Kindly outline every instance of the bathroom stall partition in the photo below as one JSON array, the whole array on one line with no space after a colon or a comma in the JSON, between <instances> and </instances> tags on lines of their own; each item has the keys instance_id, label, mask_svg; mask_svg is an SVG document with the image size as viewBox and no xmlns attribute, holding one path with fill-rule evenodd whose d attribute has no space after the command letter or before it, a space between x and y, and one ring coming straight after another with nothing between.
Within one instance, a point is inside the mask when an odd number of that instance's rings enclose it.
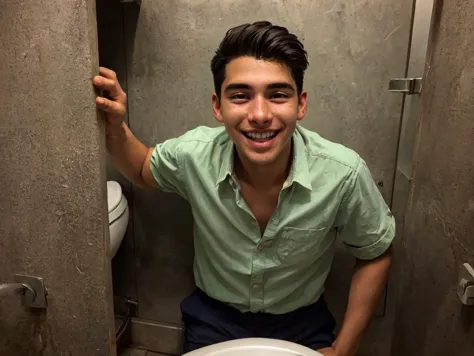
<instances>
[{"instance_id":1,"label":"bathroom stall partition","mask_svg":"<svg viewBox=\"0 0 474 356\"><path fill-rule=\"evenodd\" d=\"M434 0L433 10L421 96L412 176L413 180L406 215L403 238L398 249L398 261L396 268L397 286L391 355L418 356L443 355L474 356L474 273L466 273L465 264L474 267L474 59L474 2L459 0L446 1Z\"/></svg>"},{"instance_id":2,"label":"bathroom stall partition","mask_svg":"<svg viewBox=\"0 0 474 356\"><path fill-rule=\"evenodd\" d=\"M94 0L82 0L20 1L0 1L0 179L2 192L0 202L0 356L56 356L60 355L81 356L115 355L115 344L110 261L108 257L108 228L106 204L106 165L105 134L94 102L95 92L91 83L92 76L98 73L97 27Z\"/></svg>"},{"instance_id":3,"label":"bathroom stall partition","mask_svg":"<svg viewBox=\"0 0 474 356\"><path fill-rule=\"evenodd\" d=\"M232 26L264 19L285 26L302 40L308 52L310 65L304 82L309 98L309 109L302 125L355 150L366 160L386 202L394 208L398 220L402 221L410 180L409 172L396 173L401 131L405 132L404 157L410 157L416 121L402 123L404 93L388 91L391 78L404 78L407 73L412 31L418 28L412 52L419 62L424 62L432 1L417 1L419 25L414 27L415 1L409 0L341 1L284 0L260 2L246 0L228 1L141 1L141 6L134 2L120 3L113 0L98 0L99 44L101 64L115 70L128 95L128 123L138 138L150 146L181 134L199 125L218 126L212 117L211 100L213 89L210 61L225 32ZM133 211L127 235L113 263L114 294L122 304L132 306L121 311L132 317L131 345L170 354L180 354L182 327L179 304L194 288L192 269L193 260L192 221L191 211L185 201L172 194L134 188L109 164L109 179L118 180L124 188ZM361 347L360 355L388 355L394 314L393 292L396 288L391 278L384 299ZM345 309L355 260L340 247L336 251L334 267L327 284L327 300L340 325ZM422 76L422 67L412 67L411 76ZM409 112L416 113L417 101L410 98ZM393 206L395 192L399 195L397 206Z\"/></svg>"}]
</instances>

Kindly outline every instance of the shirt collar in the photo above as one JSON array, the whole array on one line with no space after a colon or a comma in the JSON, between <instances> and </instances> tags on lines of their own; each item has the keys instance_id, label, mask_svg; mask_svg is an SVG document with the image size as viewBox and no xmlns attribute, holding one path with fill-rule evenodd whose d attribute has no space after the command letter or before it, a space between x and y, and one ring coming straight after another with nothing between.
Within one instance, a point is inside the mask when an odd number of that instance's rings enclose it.
<instances>
[{"instance_id":1,"label":"shirt collar","mask_svg":"<svg viewBox=\"0 0 474 356\"><path fill-rule=\"evenodd\" d=\"M311 181L308 166L306 149L303 137L298 130L298 125L292 137L293 151L293 160L291 169L282 189L289 188L294 182L311 191L312 189ZM234 148L234 145L230 137L225 144L223 150L223 161L221 165L216 183L216 187L228 177L233 177Z\"/></svg>"},{"instance_id":2,"label":"shirt collar","mask_svg":"<svg viewBox=\"0 0 474 356\"><path fill-rule=\"evenodd\" d=\"M307 153L304 140L298 129L299 127L298 125L292 137L293 151L293 159L292 166L289 173L288 177L283 186L283 189L290 187L293 183L297 183L303 187L311 191L312 189L311 179L309 171L307 157Z\"/></svg>"},{"instance_id":3,"label":"shirt collar","mask_svg":"<svg viewBox=\"0 0 474 356\"><path fill-rule=\"evenodd\" d=\"M216 183L216 187L222 182L228 178L226 177L231 177L233 171L234 149L234 145L229 136L226 143L223 146L223 152L222 156L223 160L221 165Z\"/></svg>"}]
</instances>

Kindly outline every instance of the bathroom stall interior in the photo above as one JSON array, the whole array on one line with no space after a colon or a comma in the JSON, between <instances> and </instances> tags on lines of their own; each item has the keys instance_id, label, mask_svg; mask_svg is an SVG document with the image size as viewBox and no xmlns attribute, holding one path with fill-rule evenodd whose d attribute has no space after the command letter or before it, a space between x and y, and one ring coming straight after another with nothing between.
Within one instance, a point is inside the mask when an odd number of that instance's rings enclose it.
<instances>
[{"instance_id":1,"label":"bathroom stall interior","mask_svg":"<svg viewBox=\"0 0 474 356\"><path fill-rule=\"evenodd\" d=\"M0 294L0 356L117 355L129 356L181 355L183 331L179 303L194 290L193 265L193 219L187 202L174 194L142 189L131 184L117 170L106 153L104 127L94 102L95 92L90 81L101 65L114 71L128 98L126 121L135 136L149 147L201 125L218 126L212 114L211 99L213 88L210 60L226 31L237 24L266 20L286 27L302 40L310 60L304 83L310 106L301 125L358 152L368 165L374 179L397 221L393 264L384 297L358 351L357 356L473 355L474 351L474 306L467 306L469 282L460 287L461 276L474 262L474 183L472 145L474 133L474 5L466 1L420 0L284 0L262 1L236 0L56 0L48 2L15 0L0 5L0 181L6 192L0 202L0 282L16 286L22 299ZM355 259L338 245L324 296L340 327L344 315ZM24 287L29 282L44 304L32 305Z\"/></svg>"}]
</instances>

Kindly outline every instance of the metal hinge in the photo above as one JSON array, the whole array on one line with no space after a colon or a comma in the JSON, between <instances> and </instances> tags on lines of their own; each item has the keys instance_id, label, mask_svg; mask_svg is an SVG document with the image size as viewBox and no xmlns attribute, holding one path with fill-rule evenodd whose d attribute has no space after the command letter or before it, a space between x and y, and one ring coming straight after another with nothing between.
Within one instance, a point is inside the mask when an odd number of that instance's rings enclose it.
<instances>
[{"instance_id":1,"label":"metal hinge","mask_svg":"<svg viewBox=\"0 0 474 356\"><path fill-rule=\"evenodd\" d=\"M404 93L409 95L416 94L420 94L422 87L422 78L392 78L389 82L389 91L394 92Z\"/></svg>"}]
</instances>

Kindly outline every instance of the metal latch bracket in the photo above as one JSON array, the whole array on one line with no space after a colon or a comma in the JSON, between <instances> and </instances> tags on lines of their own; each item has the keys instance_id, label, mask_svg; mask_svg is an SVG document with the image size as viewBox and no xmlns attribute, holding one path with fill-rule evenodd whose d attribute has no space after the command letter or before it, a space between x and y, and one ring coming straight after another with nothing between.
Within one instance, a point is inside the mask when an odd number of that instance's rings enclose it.
<instances>
[{"instance_id":1,"label":"metal latch bracket","mask_svg":"<svg viewBox=\"0 0 474 356\"><path fill-rule=\"evenodd\" d=\"M392 78L389 82L389 91L394 92L404 93L410 95L416 94L420 94L422 89L422 78Z\"/></svg>"}]
</instances>

